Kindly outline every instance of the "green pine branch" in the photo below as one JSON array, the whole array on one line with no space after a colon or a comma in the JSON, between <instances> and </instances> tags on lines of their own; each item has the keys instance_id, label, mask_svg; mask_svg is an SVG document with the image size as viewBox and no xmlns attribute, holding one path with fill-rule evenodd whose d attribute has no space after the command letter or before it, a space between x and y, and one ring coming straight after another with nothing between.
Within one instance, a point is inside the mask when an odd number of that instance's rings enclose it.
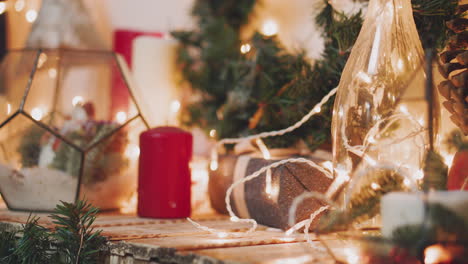
<instances>
[{"instance_id":1,"label":"green pine branch","mask_svg":"<svg viewBox=\"0 0 468 264\"><path fill-rule=\"evenodd\" d=\"M448 167L445 165L443 157L435 151L428 151L426 155L424 166L424 177L422 185L423 190L428 190L432 189L439 190L446 190L447 183Z\"/></svg>"},{"instance_id":2,"label":"green pine branch","mask_svg":"<svg viewBox=\"0 0 468 264\"><path fill-rule=\"evenodd\" d=\"M208 131L216 129L218 138L245 136L261 132L281 129L289 126L301 118L332 89L337 86L349 54L362 26L362 13L357 13L349 17L335 10L329 1L324 0L319 7L321 11L315 16L315 21L323 30L323 36L326 43L322 58L311 65L301 52L293 54L280 45L275 38L269 38L256 34L247 39L241 39L241 28L248 24L257 0L241 0L209 1L197 0L192 13L198 23L198 27L192 31L181 31L173 32L173 36L183 44L179 50L178 62L184 78L191 86L197 96L182 113L182 124L189 126L199 126ZM413 0L414 17L424 47L441 47L451 34L446 28L445 22L455 17L456 0ZM312 149L331 139L330 131L333 99L323 107L321 112L300 128L284 136L266 139L266 144L270 147L292 147L303 141ZM249 53L243 55L239 50L243 43L248 43L253 47Z\"/></svg>"},{"instance_id":3,"label":"green pine branch","mask_svg":"<svg viewBox=\"0 0 468 264\"><path fill-rule=\"evenodd\" d=\"M79 201L74 204L64 202L56 207L53 214L50 215L56 225L55 230L51 231L46 228L39 225L37 217L29 217L27 222L19 232L14 232L0 231L0 263L11 264L41 264L46 263L69 264L88 264L99 263L99 253L106 243L106 239L101 236L101 231L95 231L92 227L99 210L93 207L85 201Z\"/></svg>"},{"instance_id":4,"label":"green pine branch","mask_svg":"<svg viewBox=\"0 0 468 264\"><path fill-rule=\"evenodd\" d=\"M324 233L342 230L347 230L353 223L367 221L380 213L380 203L381 199L385 194L396 191L400 191L405 189L404 185L403 178L395 172L390 170L379 170L372 173L372 177L367 178L366 183L360 186L358 190L353 192L347 209L345 210L330 211L330 213L321 218L317 231Z\"/></svg>"}]
</instances>

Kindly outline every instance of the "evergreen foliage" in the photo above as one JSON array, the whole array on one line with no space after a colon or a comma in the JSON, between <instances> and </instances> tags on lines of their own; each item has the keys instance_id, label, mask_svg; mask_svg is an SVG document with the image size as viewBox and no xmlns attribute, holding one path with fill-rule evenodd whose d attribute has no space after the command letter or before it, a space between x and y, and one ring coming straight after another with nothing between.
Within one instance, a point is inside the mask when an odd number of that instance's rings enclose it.
<instances>
[{"instance_id":1,"label":"evergreen foliage","mask_svg":"<svg viewBox=\"0 0 468 264\"><path fill-rule=\"evenodd\" d=\"M447 182L448 167L445 165L443 157L435 151L427 151L424 167L424 177L422 187L426 192L431 189L440 190L446 190Z\"/></svg>"},{"instance_id":2,"label":"evergreen foliage","mask_svg":"<svg viewBox=\"0 0 468 264\"><path fill-rule=\"evenodd\" d=\"M368 220L379 214L380 210L380 202L382 197L386 194L391 192L404 190L404 178L390 170L379 170L371 172L373 174L364 176L365 182L360 186L358 190L355 190L351 196L347 210L341 210L331 211L321 219L317 231L324 233L348 229L352 224Z\"/></svg>"},{"instance_id":3,"label":"evergreen foliage","mask_svg":"<svg viewBox=\"0 0 468 264\"><path fill-rule=\"evenodd\" d=\"M350 46L356 38L362 21L360 13L349 18L333 9L327 1L324 10L317 18L319 25L323 26L327 42L324 59L317 62L312 66L302 52L295 54L288 54L275 37L266 37L256 32L249 41L243 41L239 34L241 28L247 21L248 14L236 16L229 10L218 11L217 5L209 1L197 1L193 13L199 23L199 28L194 31L177 31L172 34L183 43L179 55L179 61L184 77L191 84L193 89L200 92L201 99L189 106L184 119L186 125L197 125L209 130L216 129L219 138L234 137L284 128L301 118L332 89L337 86L343 68L350 50ZM302 140L312 149L330 139L331 109L333 103L329 103L322 108L322 113L300 128L284 137L278 137L266 140L266 144L272 147L290 147ZM237 1L244 11L253 9L254 1ZM251 44L251 50L245 54L241 53L240 48L243 43ZM339 38L337 32L344 32L343 36ZM230 1L223 1L227 7ZM350 29L347 25L354 25Z\"/></svg>"},{"instance_id":4,"label":"evergreen foliage","mask_svg":"<svg viewBox=\"0 0 468 264\"><path fill-rule=\"evenodd\" d=\"M94 231L92 225L95 221L98 210L83 200L73 204L64 202L56 207L51 217L56 225L55 231L51 231L46 228L39 225L38 222L39 218L30 216L27 222L20 231L14 232L0 231L0 263L11 264L41 264L45 263L68 264L88 264L99 263L99 253L107 240L101 236L101 231Z\"/></svg>"},{"instance_id":5,"label":"evergreen foliage","mask_svg":"<svg viewBox=\"0 0 468 264\"><path fill-rule=\"evenodd\" d=\"M356 14L349 17L339 12L326 0L318 7L320 11L315 18L316 22L323 30L323 36L326 42L322 60L315 61L312 66L302 53L288 54L285 48L280 45L275 37L266 37L256 33L249 39L241 39L241 29L247 24L256 0L237 0L209 1L197 0L192 13L198 23L198 28L192 31L175 31L172 35L182 43L179 53L179 64L185 79L199 95L198 100L189 105L183 116L183 124L191 126L199 126L207 130L216 129L218 138L236 137L288 127L301 118L332 89L337 86L346 61L362 25L362 13ZM445 22L456 17L457 0L413 0L414 17L424 48L442 47L450 34L446 27ZM284 136L267 139L266 144L270 147L291 147L303 140L312 149L330 140L332 100L322 108L322 112L302 127ZM249 43L252 48L247 54L242 54L239 49L243 43Z\"/></svg>"},{"instance_id":6,"label":"evergreen foliage","mask_svg":"<svg viewBox=\"0 0 468 264\"><path fill-rule=\"evenodd\" d=\"M468 234L468 223L459 215L440 204L434 203L428 203L426 210L427 214L424 219L425 219L426 223L402 226L394 230L391 238L393 242L401 247L409 250L413 255L417 255L428 246L437 242L449 242L462 244L467 242Z\"/></svg>"}]
</instances>

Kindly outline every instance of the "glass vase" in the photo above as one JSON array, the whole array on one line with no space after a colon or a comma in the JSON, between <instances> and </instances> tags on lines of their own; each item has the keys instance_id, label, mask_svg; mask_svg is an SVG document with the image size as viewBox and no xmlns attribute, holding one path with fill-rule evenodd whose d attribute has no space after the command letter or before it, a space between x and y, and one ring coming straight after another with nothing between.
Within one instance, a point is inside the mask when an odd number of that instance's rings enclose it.
<instances>
[{"instance_id":1,"label":"glass vase","mask_svg":"<svg viewBox=\"0 0 468 264\"><path fill-rule=\"evenodd\" d=\"M426 100L427 93L434 95L434 89L425 89L426 80L423 50L413 18L412 8L410 0L371 0L363 26L342 74L334 107L332 126L333 142L333 153L336 182L333 189L337 194L343 184L350 181L345 194L340 202L349 202L351 193L360 193L360 187L374 186L375 191L385 187L378 184L377 175L398 175L403 176L404 185L414 187L423 175L422 170L425 153L430 143L437 142L437 134L440 112L436 95L430 103Z\"/></svg>"}]
</instances>

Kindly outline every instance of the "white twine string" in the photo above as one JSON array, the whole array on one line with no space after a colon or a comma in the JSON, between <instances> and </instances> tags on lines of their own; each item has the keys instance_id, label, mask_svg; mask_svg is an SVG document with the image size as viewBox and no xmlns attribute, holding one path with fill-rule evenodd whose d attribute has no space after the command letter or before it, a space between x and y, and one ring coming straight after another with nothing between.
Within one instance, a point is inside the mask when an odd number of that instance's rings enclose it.
<instances>
[{"instance_id":1,"label":"white twine string","mask_svg":"<svg viewBox=\"0 0 468 264\"><path fill-rule=\"evenodd\" d=\"M322 247L315 245L311 239L309 231L312 223L317 217L319 215L323 212L332 208L338 208L336 203L323 194L319 192L312 191L310 192L305 192L300 195L294 199L292 204L289 210L289 216L288 223L290 226L294 224L295 220L296 212L298 207L305 199L312 198L316 198L329 204L330 205L323 206L311 213L308 219L302 221L293 226L286 231L286 235L290 235L298 230L304 226L304 236L308 244L313 248L322 251L326 251L326 249Z\"/></svg>"},{"instance_id":2,"label":"white twine string","mask_svg":"<svg viewBox=\"0 0 468 264\"><path fill-rule=\"evenodd\" d=\"M310 215L309 219L306 221L304 231L304 237L305 237L308 244L313 248L320 251L325 251L327 250L323 247L318 246L314 245L312 240L311 240L309 231L311 223L312 223L319 214L329 209L329 206L323 206Z\"/></svg>"},{"instance_id":3,"label":"white twine string","mask_svg":"<svg viewBox=\"0 0 468 264\"><path fill-rule=\"evenodd\" d=\"M258 224L254 219L242 219L236 216L231 207L230 198L234 188L257 177L266 172L272 172L270 170L288 163L305 163L319 170L327 177L333 179L333 175L321 166L310 160L303 158L292 158L273 163L260 169L253 173L235 182L228 188L225 198L226 207L232 222L248 223L252 225L247 231L237 232L225 232L204 226L197 223L189 218L187 218L194 226L202 230L215 234L219 237L238 236L242 234L248 234L255 231ZM211 158L212 156L211 168L215 170L218 165L218 159L217 150L219 146L226 144L232 144L239 143L244 141L283 135L295 130L301 126L313 116L320 112L322 107L332 96L336 94L338 86L329 92L321 101L312 108L312 110L299 121L290 127L277 131L265 132L258 134L240 138L228 138L220 140L212 151ZM421 125L411 117L407 115L396 114L392 116L378 121L371 129L365 138L364 145L360 146L353 146L349 145L344 129L341 133L344 145L347 150L369 161L372 165L376 165L374 160L366 154L366 150L370 143L370 137L378 134L380 125L384 122L394 123L398 118L405 118L419 125ZM290 234L304 226L307 242L314 247L308 233L311 224L316 217L324 211L329 209L329 206L323 206L311 214L309 219L301 222L293 226L286 234ZM292 225L290 217L294 217L298 205L307 195L297 197L301 199L295 199L295 203L290 209L289 215L290 225ZM423 130L419 130L397 141L401 142L412 136L419 134ZM336 204L327 197L323 195L324 200L336 208ZM390 126L387 123L384 130ZM335 181L340 180L338 176ZM340 186L346 182L347 181L343 181ZM318 195L314 194L318 197L323 194Z\"/></svg>"},{"instance_id":4,"label":"white twine string","mask_svg":"<svg viewBox=\"0 0 468 264\"><path fill-rule=\"evenodd\" d=\"M321 172L328 178L333 179L333 177L330 172L312 161L304 158L290 158L292 159L281 160L264 167L249 175L233 183L228 189L226 193L225 200L227 210L231 218L231 221L236 222L240 222L251 223L252 227L245 233L250 233L256 230L257 222L253 219L241 219L236 216L232 209L230 199L232 193L235 188L240 185L246 182L258 177L262 174L269 170L276 168L283 165L287 163L304 163L319 170Z\"/></svg>"},{"instance_id":5,"label":"white twine string","mask_svg":"<svg viewBox=\"0 0 468 264\"><path fill-rule=\"evenodd\" d=\"M305 123L312 117L320 112L324 104L326 104L330 99L330 98L336 94L338 86L330 91L327 95L323 97L321 101L312 108L312 110L296 123L291 126L284 129L278 130L276 131L264 132L257 134L239 138L227 138L220 140L217 144L217 146L222 146L226 144L234 144L242 142L248 140L253 140L259 138L264 138L276 136L280 136L285 134L291 132L300 127Z\"/></svg>"}]
</instances>

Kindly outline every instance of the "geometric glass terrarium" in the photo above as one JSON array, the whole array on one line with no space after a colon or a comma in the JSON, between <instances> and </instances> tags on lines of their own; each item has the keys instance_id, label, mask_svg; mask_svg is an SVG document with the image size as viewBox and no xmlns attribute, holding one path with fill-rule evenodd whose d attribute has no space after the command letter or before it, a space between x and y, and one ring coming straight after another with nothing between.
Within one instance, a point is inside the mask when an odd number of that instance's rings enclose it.
<instances>
[{"instance_id":1,"label":"geometric glass terrarium","mask_svg":"<svg viewBox=\"0 0 468 264\"><path fill-rule=\"evenodd\" d=\"M84 198L102 209L118 209L136 190L137 161L139 153L138 136L147 126L130 91L128 73L125 63L116 53L105 51L99 51L56 49L27 49L11 51L4 58L0 67L0 192L10 210L51 211L59 201L73 202L79 198Z\"/></svg>"}]
</instances>

